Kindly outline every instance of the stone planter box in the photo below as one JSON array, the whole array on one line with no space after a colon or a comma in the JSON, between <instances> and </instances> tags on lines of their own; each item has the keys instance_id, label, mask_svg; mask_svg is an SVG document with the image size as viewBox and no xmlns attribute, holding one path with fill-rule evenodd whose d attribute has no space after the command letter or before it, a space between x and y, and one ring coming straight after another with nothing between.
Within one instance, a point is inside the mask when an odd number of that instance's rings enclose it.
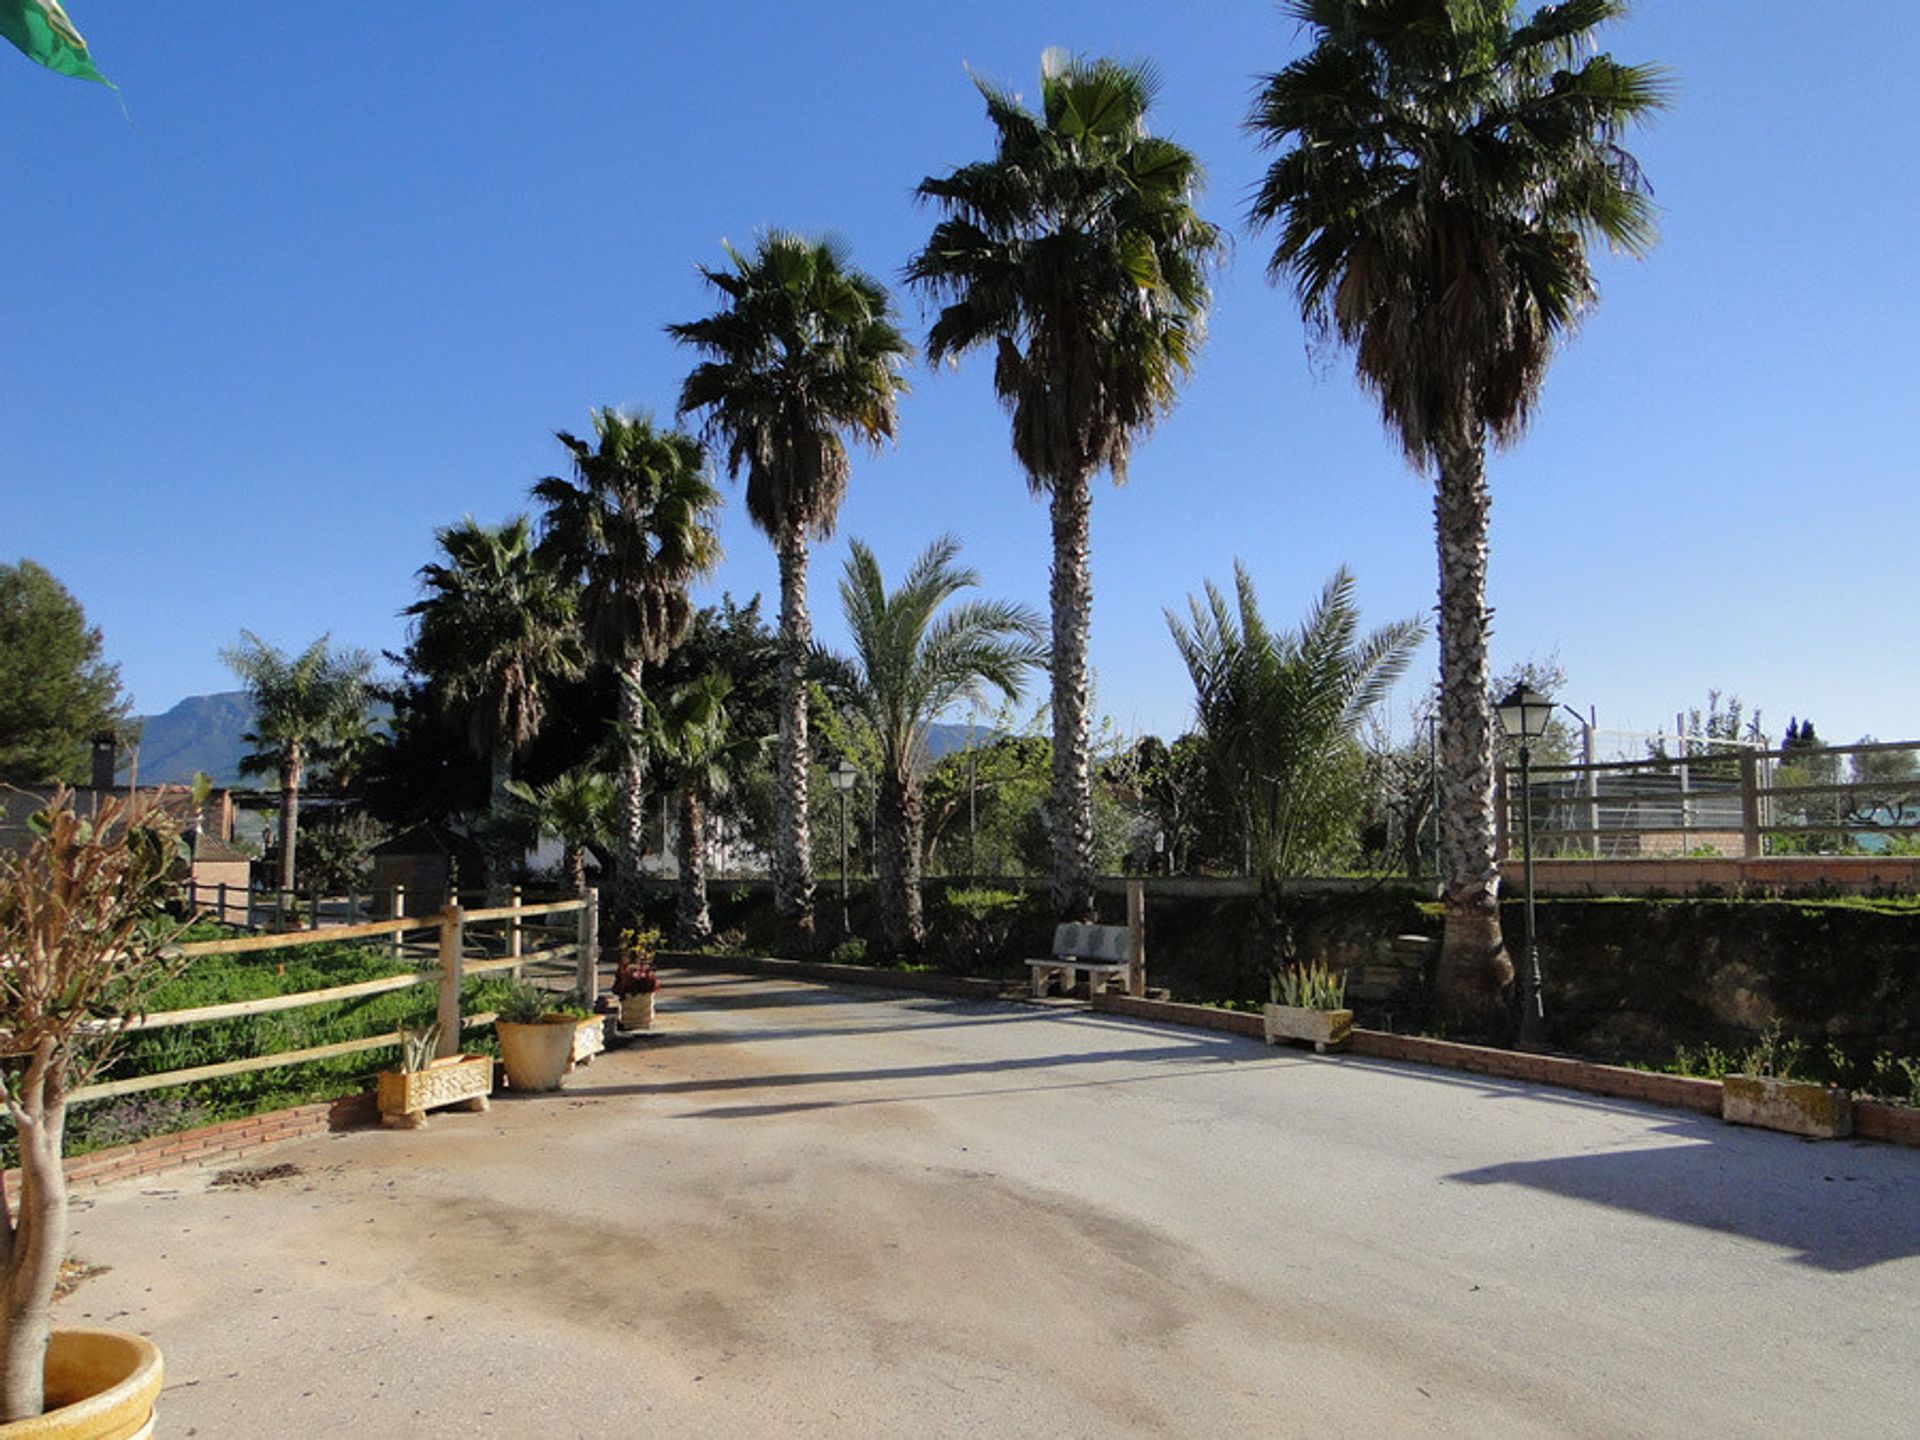
<instances>
[{"instance_id":1,"label":"stone planter box","mask_svg":"<svg viewBox=\"0 0 1920 1440\"><path fill-rule=\"evenodd\" d=\"M457 1105L468 1111L486 1111L493 1078L493 1059L485 1055L463 1055L434 1059L422 1070L411 1072L390 1071L379 1074L377 1097L383 1125L393 1128L424 1128L428 1109Z\"/></svg>"},{"instance_id":2,"label":"stone planter box","mask_svg":"<svg viewBox=\"0 0 1920 1440\"><path fill-rule=\"evenodd\" d=\"M657 990L620 996L619 1023L621 1029L631 1031L650 1030L654 1021Z\"/></svg>"},{"instance_id":3,"label":"stone planter box","mask_svg":"<svg viewBox=\"0 0 1920 1440\"><path fill-rule=\"evenodd\" d=\"M1350 1038L1353 1028L1353 1012L1350 1008L1328 1011L1267 1003L1263 1008L1264 1032L1268 1044L1276 1044L1286 1040L1311 1043L1318 1054L1343 1047Z\"/></svg>"},{"instance_id":4,"label":"stone planter box","mask_svg":"<svg viewBox=\"0 0 1920 1440\"><path fill-rule=\"evenodd\" d=\"M603 1052L606 1047L604 1016L595 1015L579 1021L575 1029L569 1063L569 1068L587 1064L593 1056Z\"/></svg>"},{"instance_id":5,"label":"stone planter box","mask_svg":"<svg viewBox=\"0 0 1920 1440\"><path fill-rule=\"evenodd\" d=\"M1765 1076L1730 1075L1723 1077L1722 1118L1730 1123L1748 1125L1816 1138L1839 1138L1851 1135L1853 1126L1852 1103L1848 1092L1814 1082L1788 1080Z\"/></svg>"}]
</instances>

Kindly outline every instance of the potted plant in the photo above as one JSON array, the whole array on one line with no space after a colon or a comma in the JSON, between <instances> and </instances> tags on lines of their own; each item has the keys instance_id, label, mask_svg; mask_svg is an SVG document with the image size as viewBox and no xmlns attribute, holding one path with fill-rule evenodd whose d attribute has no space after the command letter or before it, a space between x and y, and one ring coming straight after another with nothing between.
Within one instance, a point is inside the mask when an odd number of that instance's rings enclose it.
<instances>
[{"instance_id":1,"label":"potted plant","mask_svg":"<svg viewBox=\"0 0 1920 1440\"><path fill-rule=\"evenodd\" d=\"M662 937L657 929L633 926L622 932L617 966L612 991L619 1000L619 1024L624 1031L648 1030L652 1027L660 982L654 962Z\"/></svg>"},{"instance_id":2,"label":"potted plant","mask_svg":"<svg viewBox=\"0 0 1920 1440\"><path fill-rule=\"evenodd\" d=\"M533 985L518 984L497 1009L496 1030L508 1087L516 1093L559 1090L565 1073L572 1067L576 1039L583 1016L579 1009L569 1008Z\"/></svg>"},{"instance_id":3,"label":"potted plant","mask_svg":"<svg viewBox=\"0 0 1920 1440\"><path fill-rule=\"evenodd\" d=\"M63 789L29 821L29 843L18 852L0 851L0 1076L19 1154L18 1187L0 1199L0 1434L20 1425L35 1436L143 1433L162 1382L161 1353L143 1337L98 1330L51 1331L50 1309L68 1238L68 1197L63 1158L68 1096L104 1066L119 1035L155 986L179 968L165 948L182 927L162 913L182 851L176 822L152 801L101 796L89 817L74 813L71 794ZM94 1429L104 1412L118 1428Z\"/></svg>"},{"instance_id":4,"label":"potted plant","mask_svg":"<svg viewBox=\"0 0 1920 1440\"><path fill-rule=\"evenodd\" d=\"M425 1128L427 1109L454 1106L471 1112L486 1112L492 1087L493 1062L490 1056L464 1054L434 1058L441 1027L436 1024L419 1031L402 1029L398 1032L402 1050L400 1069L382 1072L378 1077L377 1098L383 1124L392 1128Z\"/></svg>"},{"instance_id":5,"label":"potted plant","mask_svg":"<svg viewBox=\"0 0 1920 1440\"><path fill-rule=\"evenodd\" d=\"M1263 1007L1265 1038L1270 1045L1288 1039L1311 1042L1318 1054L1344 1046L1350 1037L1353 1025L1353 1011L1344 1007L1345 972L1335 972L1322 961L1306 965L1292 965L1273 977L1270 988L1271 1002Z\"/></svg>"},{"instance_id":6,"label":"potted plant","mask_svg":"<svg viewBox=\"0 0 1920 1440\"><path fill-rule=\"evenodd\" d=\"M1804 1045L1797 1039L1783 1040L1776 1021L1742 1059L1740 1072L1723 1076L1723 1120L1817 1138L1840 1138L1852 1134L1852 1098L1847 1090L1820 1082L1793 1077L1803 1057Z\"/></svg>"}]
</instances>

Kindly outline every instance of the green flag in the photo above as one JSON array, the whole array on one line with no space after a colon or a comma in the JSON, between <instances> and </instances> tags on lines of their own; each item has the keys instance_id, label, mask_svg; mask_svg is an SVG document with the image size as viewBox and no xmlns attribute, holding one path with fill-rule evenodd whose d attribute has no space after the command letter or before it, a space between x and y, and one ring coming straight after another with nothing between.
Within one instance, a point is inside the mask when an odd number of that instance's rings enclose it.
<instances>
[{"instance_id":1,"label":"green flag","mask_svg":"<svg viewBox=\"0 0 1920 1440\"><path fill-rule=\"evenodd\" d=\"M96 69L89 55L86 42L68 18L59 0L0 0L0 34L34 61L61 74L92 81L113 88L112 84Z\"/></svg>"}]
</instances>

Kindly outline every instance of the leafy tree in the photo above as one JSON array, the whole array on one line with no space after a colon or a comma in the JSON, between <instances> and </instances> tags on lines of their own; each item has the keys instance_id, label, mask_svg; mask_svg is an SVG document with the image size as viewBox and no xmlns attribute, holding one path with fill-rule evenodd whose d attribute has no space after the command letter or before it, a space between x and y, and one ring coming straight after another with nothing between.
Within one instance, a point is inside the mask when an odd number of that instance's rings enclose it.
<instances>
[{"instance_id":1,"label":"leafy tree","mask_svg":"<svg viewBox=\"0 0 1920 1440\"><path fill-rule=\"evenodd\" d=\"M1015 702L1026 674L1045 660L1044 628L1038 616L1023 606L976 599L946 607L960 592L978 586L977 573L957 564L958 541L946 536L931 543L910 566L899 586L889 592L872 551L855 540L839 588L854 654L840 662L839 689L877 740L879 765L878 883L883 942L895 953L917 951L925 940L919 888L922 856L921 777L928 763L927 736L932 722L950 707L991 687Z\"/></svg>"},{"instance_id":2,"label":"leafy tree","mask_svg":"<svg viewBox=\"0 0 1920 1440\"><path fill-rule=\"evenodd\" d=\"M657 429L649 418L608 408L592 411L594 445L561 431L557 437L573 458L574 479L550 477L539 482L532 493L546 506L543 546L585 581L578 606L587 641L595 657L614 671L618 682L618 868L616 908L625 913L637 909L640 866L644 850L646 763L645 666L662 661L689 629L694 615L688 588L717 565L721 548L712 524L721 498L707 477L706 458L698 442L680 431Z\"/></svg>"},{"instance_id":3,"label":"leafy tree","mask_svg":"<svg viewBox=\"0 0 1920 1440\"><path fill-rule=\"evenodd\" d=\"M1291 278L1304 316L1321 334L1353 349L1359 379L1377 398L1411 465L1434 472L1440 577L1440 726L1444 939L1436 988L1443 1007L1458 1015L1486 1015L1513 971L1500 932L1494 847L1492 722L1487 703L1487 444L1517 441L1538 398L1554 349L1598 295L1586 253L1592 238L1639 256L1654 242L1653 214L1637 164L1618 142L1625 129L1663 104L1660 72L1593 52L1593 29L1624 12L1624 0L1574 0L1519 17L1515 0L1290 0L1287 8L1310 32L1312 51L1264 81L1247 124L1262 146L1278 150L1250 207L1253 225L1278 230L1269 273Z\"/></svg>"},{"instance_id":4,"label":"leafy tree","mask_svg":"<svg viewBox=\"0 0 1920 1440\"><path fill-rule=\"evenodd\" d=\"M372 818L355 810L322 816L318 823L310 824L301 838L297 884L302 893L333 896L365 891L371 881L373 848L388 837L385 828Z\"/></svg>"},{"instance_id":5,"label":"leafy tree","mask_svg":"<svg viewBox=\"0 0 1920 1440\"><path fill-rule=\"evenodd\" d=\"M533 544L530 520L521 515L494 529L468 519L436 531L436 540L449 562L424 565L418 574L428 594L402 613L418 618L407 656L412 668L441 680L440 699L452 714L464 716L469 745L490 763L488 814L498 817L507 814L514 756L537 735L545 719L550 684L579 672L583 660L574 624L575 593L567 575Z\"/></svg>"},{"instance_id":6,"label":"leafy tree","mask_svg":"<svg viewBox=\"0 0 1920 1440\"><path fill-rule=\"evenodd\" d=\"M516 780L506 787L522 808L522 813L538 833L555 835L563 844L563 863L572 895L586 895L586 853L590 847L605 843L612 835L617 800L611 778L584 765L568 772L538 788Z\"/></svg>"},{"instance_id":7,"label":"leafy tree","mask_svg":"<svg viewBox=\"0 0 1920 1440\"><path fill-rule=\"evenodd\" d=\"M1425 632L1418 619L1401 620L1362 637L1353 579L1344 568L1336 572L1298 630L1275 632L1264 623L1250 576L1236 564L1236 594L1233 603L1208 581L1204 602L1190 597L1188 623L1168 612L1169 627L1196 690L1196 709L1220 783L1240 799L1243 834L1261 897L1260 917L1275 946L1276 963L1289 957L1280 904L1282 881L1336 864L1352 851L1364 793L1359 727L1404 672Z\"/></svg>"},{"instance_id":8,"label":"leafy tree","mask_svg":"<svg viewBox=\"0 0 1920 1440\"><path fill-rule=\"evenodd\" d=\"M221 651L221 658L237 674L251 695L255 711L253 729L243 737L257 748L240 762L243 774L277 773L280 790L278 887L283 890L295 889L299 791L309 762L324 762L330 747L364 729L372 660L364 651L331 649L325 634L299 654L291 657L245 630L240 644Z\"/></svg>"},{"instance_id":9,"label":"leafy tree","mask_svg":"<svg viewBox=\"0 0 1920 1440\"><path fill-rule=\"evenodd\" d=\"M1053 540L1051 587L1053 763L1051 810L1055 910L1062 920L1092 919L1095 835L1088 650L1092 595L1089 563L1091 480L1103 468L1120 484L1135 440L1171 409L1204 332L1208 267L1220 250L1220 234L1193 209L1201 168L1188 150L1145 130L1158 79L1151 67L1049 52L1042 59L1040 111L1031 113L1010 93L976 79L997 138L994 157L922 181L917 192L945 214L906 271L909 282L945 303L928 334L928 359L940 361L985 348L995 355L994 388L1012 416L1012 445L1035 494L1048 496Z\"/></svg>"},{"instance_id":10,"label":"leafy tree","mask_svg":"<svg viewBox=\"0 0 1920 1440\"><path fill-rule=\"evenodd\" d=\"M774 545L780 572L781 700L773 871L777 912L803 946L810 945L813 928L808 802L809 743L806 674L812 643L807 589L810 539L831 536L850 473L848 436L876 447L896 434L897 396L907 388L901 370L911 350L895 323L890 296L881 283L853 266L842 243L774 230L761 237L750 256L727 248L728 268L700 270L723 304L710 317L666 327L669 334L704 357L683 383L679 413L701 416L706 437L725 446L727 471L738 479L744 472L749 517Z\"/></svg>"},{"instance_id":11,"label":"leafy tree","mask_svg":"<svg viewBox=\"0 0 1920 1440\"><path fill-rule=\"evenodd\" d=\"M0 783L25 784L54 781L84 783L88 778L89 741L94 734L124 725L129 707L121 692L118 668L103 661L100 629L88 625L81 606L48 570L25 558L15 565L0 567Z\"/></svg>"}]
</instances>

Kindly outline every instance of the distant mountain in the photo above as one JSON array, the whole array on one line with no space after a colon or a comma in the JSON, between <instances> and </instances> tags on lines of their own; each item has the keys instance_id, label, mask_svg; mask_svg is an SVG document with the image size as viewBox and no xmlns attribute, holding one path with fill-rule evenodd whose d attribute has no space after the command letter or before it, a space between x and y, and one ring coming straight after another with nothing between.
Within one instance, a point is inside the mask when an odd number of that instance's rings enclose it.
<instances>
[{"instance_id":1,"label":"distant mountain","mask_svg":"<svg viewBox=\"0 0 1920 1440\"><path fill-rule=\"evenodd\" d=\"M207 773L217 785L230 786L240 783L239 762L249 748L241 737L252 725L254 711L251 699L245 690L185 698L166 713L140 718L141 732L138 751L139 779L142 783L189 783L197 771ZM120 770L123 779L129 772L131 756L122 756Z\"/></svg>"},{"instance_id":2,"label":"distant mountain","mask_svg":"<svg viewBox=\"0 0 1920 1440\"><path fill-rule=\"evenodd\" d=\"M144 783L189 783L197 771L208 774L218 786L240 785L239 762L249 748L241 736L253 725L253 705L245 690L185 698L166 713L140 718L139 779ZM929 735L929 751L933 759L967 748L971 727L962 724L934 724ZM982 725L971 730L975 745L990 744L998 732ZM122 757L120 773L124 779L129 770L129 757ZM248 778L248 785L272 784L269 778Z\"/></svg>"}]
</instances>

